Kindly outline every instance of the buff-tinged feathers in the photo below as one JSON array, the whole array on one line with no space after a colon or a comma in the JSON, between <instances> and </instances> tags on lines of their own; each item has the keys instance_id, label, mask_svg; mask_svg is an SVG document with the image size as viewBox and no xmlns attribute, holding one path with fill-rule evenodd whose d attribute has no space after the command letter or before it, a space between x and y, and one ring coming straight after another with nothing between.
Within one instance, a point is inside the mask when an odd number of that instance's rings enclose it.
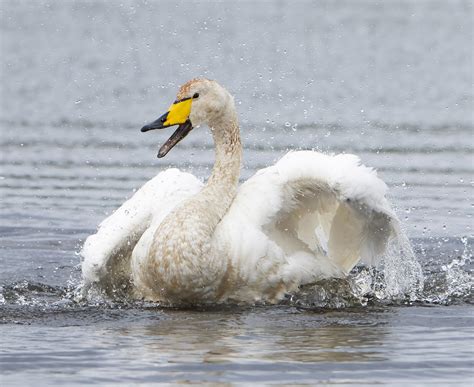
<instances>
[{"instance_id":1,"label":"buff-tinged feathers","mask_svg":"<svg viewBox=\"0 0 474 387\"><path fill-rule=\"evenodd\" d=\"M178 99L193 98L189 118L194 128L189 136L208 135L199 125L209 126L215 145L215 162L211 176L205 185L193 176L173 169L162 172L143 186L134 196L102 223L97 233L86 240L83 250L83 273L86 286L98 286L113 297L118 289L132 297L176 305L229 302L277 302L286 293L295 291L300 286L323 278L344 276L361 260L372 264L383 255L389 239L396 234L398 221L385 197L386 187L373 170L360 165L359 159L352 155L327 155L311 151L291 152L274 165L261 170L238 188L242 155L239 126L232 96L215 81L197 78L185 83L178 92ZM185 158L187 150L176 150L181 152Z\"/></svg>"}]
</instances>

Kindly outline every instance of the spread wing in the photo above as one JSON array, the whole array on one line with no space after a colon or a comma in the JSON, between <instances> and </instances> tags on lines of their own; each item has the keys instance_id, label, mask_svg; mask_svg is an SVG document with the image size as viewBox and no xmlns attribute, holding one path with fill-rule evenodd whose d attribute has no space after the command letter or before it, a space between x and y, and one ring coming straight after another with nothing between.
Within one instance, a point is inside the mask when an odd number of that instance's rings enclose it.
<instances>
[{"instance_id":1,"label":"spread wing","mask_svg":"<svg viewBox=\"0 0 474 387\"><path fill-rule=\"evenodd\" d=\"M362 165L356 156L345 154L333 156L310 151L300 151L289 153L272 167L261 170L241 186L237 196L225 220L227 224L241 222L254 234L260 233L259 243L263 246L261 251L269 251L268 245L272 245L272 251L279 250L286 258L290 270L314 272L310 275L288 275L298 281L309 281L319 276L331 276L337 273L348 273L360 260L373 265L384 252L390 235L394 232L397 219L385 197L387 188L384 182L378 178L375 171ZM240 247L239 255L245 255ZM237 234L229 239L238 239ZM246 244L241 239L239 246ZM253 250L258 249L255 241Z\"/></svg>"},{"instance_id":2,"label":"spread wing","mask_svg":"<svg viewBox=\"0 0 474 387\"><path fill-rule=\"evenodd\" d=\"M128 286L130 277L130 261L132 252L142 235L150 228L159 225L163 218L181 202L199 191L202 187L202 182L192 175L175 169L168 169L146 183L128 200L110 216L99 225L97 233L88 237L85 242L81 254L83 258L82 269L85 286L98 281L106 291L119 289Z\"/></svg>"}]
</instances>

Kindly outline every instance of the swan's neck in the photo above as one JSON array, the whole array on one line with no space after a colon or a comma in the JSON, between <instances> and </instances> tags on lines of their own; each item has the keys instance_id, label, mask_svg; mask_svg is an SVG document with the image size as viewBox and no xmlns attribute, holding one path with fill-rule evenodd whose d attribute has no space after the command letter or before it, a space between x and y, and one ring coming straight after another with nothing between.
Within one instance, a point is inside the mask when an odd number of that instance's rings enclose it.
<instances>
[{"instance_id":1,"label":"swan's neck","mask_svg":"<svg viewBox=\"0 0 474 387\"><path fill-rule=\"evenodd\" d=\"M239 127L235 111L232 110L222 117L212 122L210 126L215 145L215 162L212 173L205 187L202 191L199 196L203 197L208 200L215 209L216 217L214 220L216 225L226 213L234 198L237 190L240 173L241 159L242 150L241 145Z\"/></svg>"}]
</instances>

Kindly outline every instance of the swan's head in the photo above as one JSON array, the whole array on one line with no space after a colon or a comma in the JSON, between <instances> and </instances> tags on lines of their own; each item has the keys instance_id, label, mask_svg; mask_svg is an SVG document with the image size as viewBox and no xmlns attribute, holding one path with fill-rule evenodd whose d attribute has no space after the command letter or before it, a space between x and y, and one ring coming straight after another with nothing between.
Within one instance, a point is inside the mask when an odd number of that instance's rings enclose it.
<instances>
[{"instance_id":1,"label":"swan's head","mask_svg":"<svg viewBox=\"0 0 474 387\"><path fill-rule=\"evenodd\" d=\"M180 89L177 95L176 101L171 105L168 111L155 121L145 126L140 130L143 132L156 129L163 129L172 126L179 125L176 130L160 149L158 153L159 158L163 157L179 142L195 128L201 125L206 124L211 126L226 114L233 110L233 98L224 88L214 81L206 79L194 79L184 84Z\"/></svg>"}]
</instances>

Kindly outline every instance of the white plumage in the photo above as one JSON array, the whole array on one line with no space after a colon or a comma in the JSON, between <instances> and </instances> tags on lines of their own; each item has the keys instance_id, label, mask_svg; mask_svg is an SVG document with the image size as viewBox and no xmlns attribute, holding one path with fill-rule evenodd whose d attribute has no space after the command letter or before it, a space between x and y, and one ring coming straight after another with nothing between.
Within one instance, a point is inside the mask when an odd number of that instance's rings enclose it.
<instances>
[{"instance_id":1,"label":"white plumage","mask_svg":"<svg viewBox=\"0 0 474 387\"><path fill-rule=\"evenodd\" d=\"M141 298L168 303L182 303L278 301L287 292L295 291L300 285L314 282L323 278L345 276L360 260L373 265L383 253L389 239L395 232L397 220L385 197L387 188L372 169L362 166L356 156L345 154L332 156L310 151L290 152L273 166L261 170L237 188L240 163L240 142L232 99L217 107L218 113L211 119L201 112L218 98L227 98L226 91L213 81L195 80L183 86L178 97L184 98L199 91L201 101L193 103L190 120L209 123L216 145L216 163L212 176L206 185L190 174L172 168L160 173L141 188L111 216L102 222L97 233L86 240L82 253L84 259L82 267L85 285L96 284L110 294L118 292Z\"/></svg>"}]
</instances>

